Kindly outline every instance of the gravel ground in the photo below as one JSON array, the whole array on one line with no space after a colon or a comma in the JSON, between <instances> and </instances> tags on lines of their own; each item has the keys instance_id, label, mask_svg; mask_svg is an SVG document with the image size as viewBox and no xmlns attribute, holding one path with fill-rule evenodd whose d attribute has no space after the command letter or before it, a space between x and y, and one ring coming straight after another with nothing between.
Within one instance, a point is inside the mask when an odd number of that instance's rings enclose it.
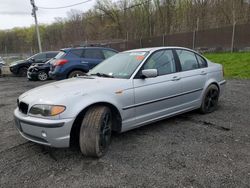
<instances>
[{"instance_id":1,"label":"gravel ground","mask_svg":"<svg viewBox=\"0 0 250 188\"><path fill-rule=\"evenodd\" d=\"M0 187L125 187L239 187L250 187L250 115L250 80L229 80L225 94L221 99L219 109L215 113L204 115L194 112L185 114L121 134L115 135L108 153L101 159L84 158L77 149L61 149L49 148L27 141L20 136L14 126L13 119L13 111L16 105L16 98L22 93L43 83L27 81L23 78L8 77L0 79Z\"/></svg>"}]
</instances>

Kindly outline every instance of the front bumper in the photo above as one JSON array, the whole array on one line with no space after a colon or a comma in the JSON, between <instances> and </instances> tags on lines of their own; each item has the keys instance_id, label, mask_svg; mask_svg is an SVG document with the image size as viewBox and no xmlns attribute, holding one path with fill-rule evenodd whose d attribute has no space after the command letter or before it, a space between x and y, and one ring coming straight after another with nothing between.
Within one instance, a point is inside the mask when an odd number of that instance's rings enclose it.
<instances>
[{"instance_id":1,"label":"front bumper","mask_svg":"<svg viewBox=\"0 0 250 188\"><path fill-rule=\"evenodd\" d=\"M38 77L38 72L27 72L27 78L29 79L36 80Z\"/></svg>"},{"instance_id":2,"label":"front bumper","mask_svg":"<svg viewBox=\"0 0 250 188\"><path fill-rule=\"evenodd\" d=\"M12 72L14 74L18 74L18 68L15 66L10 66L9 68L11 73Z\"/></svg>"},{"instance_id":3,"label":"front bumper","mask_svg":"<svg viewBox=\"0 0 250 188\"><path fill-rule=\"evenodd\" d=\"M39 118L29 116L22 113L17 109L16 108L14 112L15 124L20 134L26 139L36 143L53 147L62 148L69 147L70 145L70 133L74 120L74 119L51 120Z\"/></svg>"}]
</instances>

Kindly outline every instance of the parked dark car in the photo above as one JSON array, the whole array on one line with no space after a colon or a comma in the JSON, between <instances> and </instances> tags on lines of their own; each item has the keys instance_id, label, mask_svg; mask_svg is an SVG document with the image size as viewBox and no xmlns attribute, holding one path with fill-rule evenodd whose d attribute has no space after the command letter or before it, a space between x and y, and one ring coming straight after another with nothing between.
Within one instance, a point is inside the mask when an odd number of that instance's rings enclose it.
<instances>
[{"instance_id":1,"label":"parked dark car","mask_svg":"<svg viewBox=\"0 0 250 188\"><path fill-rule=\"evenodd\" d=\"M5 63L2 58L1 56L0 58L0 77L2 74L2 68L5 64Z\"/></svg>"},{"instance_id":2,"label":"parked dark car","mask_svg":"<svg viewBox=\"0 0 250 188\"><path fill-rule=\"evenodd\" d=\"M43 63L43 64L49 60L54 57L58 54L58 51L47 51L49 52L44 52L36 54L32 56L25 60L23 60L17 61L11 64L10 69L10 70L13 74L21 76L25 76L27 75L27 71L28 69L32 64Z\"/></svg>"},{"instance_id":3,"label":"parked dark car","mask_svg":"<svg viewBox=\"0 0 250 188\"><path fill-rule=\"evenodd\" d=\"M44 81L49 79L49 73L51 64L50 64L53 59L52 57L52 59L43 64L39 63L31 65L28 70L27 75L28 80L32 80L36 81L34 80Z\"/></svg>"},{"instance_id":4,"label":"parked dark car","mask_svg":"<svg viewBox=\"0 0 250 188\"><path fill-rule=\"evenodd\" d=\"M59 80L84 75L91 69L100 63L104 60L118 53L116 50L110 48L98 47L79 47L77 48L70 48L62 49L58 54L52 61L51 63L52 65L49 74L50 77L54 79Z\"/></svg>"}]
</instances>

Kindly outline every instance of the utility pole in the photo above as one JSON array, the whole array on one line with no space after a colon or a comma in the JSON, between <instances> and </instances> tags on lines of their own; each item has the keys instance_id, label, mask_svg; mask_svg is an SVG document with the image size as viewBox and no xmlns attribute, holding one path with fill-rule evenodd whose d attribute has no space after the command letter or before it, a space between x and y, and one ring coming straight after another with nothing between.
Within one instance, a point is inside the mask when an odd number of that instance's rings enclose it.
<instances>
[{"instance_id":1,"label":"utility pole","mask_svg":"<svg viewBox=\"0 0 250 188\"><path fill-rule=\"evenodd\" d=\"M197 35L199 28L199 18L197 18L196 27L193 32L193 49L197 48L196 47L196 43Z\"/></svg>"},{"instance_id":2,"label":"utility pole","mask_svg":"<svg viewBox=\"0 0 250 188\"><path fill-rule=\"evenodd\" d=\"M231 53L235 52L234 51L234 48L235 36L236 22L237 24L236 20L235 9L233 11L233 29L232 33L231 48Z\"/></svg>"},{"instance_id":3,"label":"utility pole","mask_svg":"<svg viewBox=\"0 0 250 188\"><path fill-rule=\"evenodd\" d=\"M34 17L35 21L35 24L37 37L39 49L39 52L42 52L42 49L40 35L39 28L37 20L36 12L38 9L35 4L34 0L30 0L30 2L33 8L32 9L32 14L30 14Z\"/></svg>"}]
</instances>

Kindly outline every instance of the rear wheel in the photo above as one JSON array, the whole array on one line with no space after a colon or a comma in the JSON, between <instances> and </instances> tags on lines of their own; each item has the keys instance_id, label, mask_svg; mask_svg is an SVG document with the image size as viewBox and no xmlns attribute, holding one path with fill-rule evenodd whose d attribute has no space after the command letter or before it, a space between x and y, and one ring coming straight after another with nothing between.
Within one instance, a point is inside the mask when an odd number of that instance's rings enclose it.
<instances>
[{"instance_id":1,"label":"rear wheel","mask_svg":"<svg viewBox=\"0 0 250 188\"><path fill-rule=\"evenodd\" d=\"M21 67L18 72L18 76L25 77L27 76L27 72L28 68L26 67Z\"/></svg>"},{"instance_id":2,"label":"rear wheel","mask_svg":"<svg viewBox=\"0 0 250 188\"><path fill-rule=\"evenodd\" d=\"M38 80L43 81L47 80L48 78L48 74L46 72L42 71L41 70L38 74Z\"/></svg>"},{"instance_id":3,"label":"rear wheel","mask_svg":"<svg viewBox=\"0 0 250 188\"><path fill-rule=\"evenodd\" d=\"M68 76L68 78L78 77L79 76L83 76L87 74L82 71L78 70L75 71L72 71Z\"/></svg>"},{"instance_id":4,"label":"rear wheel","mask_svg":"<svg viewBox=\"0 0 250 188\"><path fill-rule=\"evenodd\" d=\"M112 115L112 114L109 108L105 106L94 106L88 110L84 117L80 130L79 143L81 151L85 156L95 157L99 157L103 156L106 152L110 144L111 139Z\"/></svg>"},{"instance_id":5,"label":"rear wheel","mask_svg":"<svg viewBox=\"0 0 250 188\"><path fill-rule=\"evenodd\" d=\"M206 113L210 113L216 110L218 106L219 92L219 90L217 86L213 84L211 85L207 88L203 97L202 105L201 106L200 111L205 114Z\"/></svg>"}]
</instances>

